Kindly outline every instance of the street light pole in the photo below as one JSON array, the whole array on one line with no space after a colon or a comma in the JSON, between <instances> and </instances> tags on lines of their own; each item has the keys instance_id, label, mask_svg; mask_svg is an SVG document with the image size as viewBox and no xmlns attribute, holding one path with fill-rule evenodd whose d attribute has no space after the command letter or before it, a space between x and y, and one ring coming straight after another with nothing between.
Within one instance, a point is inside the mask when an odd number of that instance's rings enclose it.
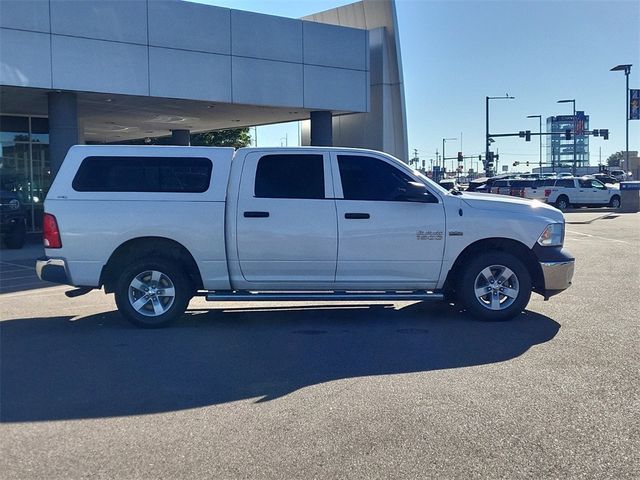
<instances>
[{"instance_id":1,"label":"street light pole","mask_svg":"<svg viewBox=\"0 0 640 480\"><path fill-rule=\"evenodd\" d=\"M542 115L528 115L527 118L538 118L539 120L539 134L540 132L539 139L539 162L540 174L542 174L543 173L542 168L543 170L542 163Z\"/></svg>"},{"instance_id":2,"label":"street light pole","mask_svg":"<svg viewBox=\"0 0 640 480\"><path fill-rule=\"evenodd\" d=\"M575 99L569 99L565 100L560 100L556 103L572 103L573 107L573 128L572 132L573 136L573 162L572 173L575 177L577 170L577 146L576 123L576 116Z\"/></svg>"},{"instance_id":3,"label":"street light pole","mask_svg":"<svg viewBox=\"0 0 640 480\"><path fill-rule=\"evenodd\" d=\"M497 97L492 97L486 96L485 99L486 100L485 107L486 136L485 137L485 162L488 162L489 156L490 146L491 140L490 142L489 119L489 100L498 99L514 99L515 97L510 96L506 93L505 96Z\"/></svg>"},{"instance_id":4,"label":"street light pole","mask_svg":"<svg viewBox=\"0 0 640 480\"><path fill-rule=\"evenodd\" d=\"M624 101L625 108L626 134L625 159L625 169L629 170L629 117L630 115L628 101L629 103L629 79L630 71L632 64L622 64L612 68L610 71L624 71L626 79L625 98L625 103Z\"/></svg>"}]
</instances>

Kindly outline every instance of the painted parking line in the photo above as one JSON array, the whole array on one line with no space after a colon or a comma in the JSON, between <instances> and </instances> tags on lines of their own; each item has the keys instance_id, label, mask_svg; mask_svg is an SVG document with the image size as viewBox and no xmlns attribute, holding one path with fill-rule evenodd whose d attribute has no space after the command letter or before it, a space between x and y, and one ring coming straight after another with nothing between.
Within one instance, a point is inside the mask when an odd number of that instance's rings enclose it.
<instances>
[{"instance_id":1,"label":"painted parking line","mask_svg":"<svg viewBox=\"0 0 640 480\"><path fill-rule=\"evenodd\" d=\"M571 230L566 230L567 234L568 233L585 236L585 237L589 237L596 238L608 241L626 244L631 245L631 243L629 242L602 236L584 233Z\"/></svg>"},{"instance_id":2,"label":"painted parking line","mask_svg":"<svg viewBox=\"0 0 640 480\"><path fill-rule=\"evenodd\" d=\"M4 261L0 261L0 266L7 265L11 266L12 267L17 267L20 269L34 270L35 272L35 267L18 264Z\"/></svg>"}]
</instances>

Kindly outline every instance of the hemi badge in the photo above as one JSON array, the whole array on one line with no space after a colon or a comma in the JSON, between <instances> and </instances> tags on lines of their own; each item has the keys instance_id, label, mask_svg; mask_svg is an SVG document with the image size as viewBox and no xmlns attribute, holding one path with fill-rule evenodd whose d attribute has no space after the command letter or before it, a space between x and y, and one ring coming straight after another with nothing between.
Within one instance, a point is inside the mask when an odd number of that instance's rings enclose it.
<instances>
[{"instance_id":1,"label":"hemi badge","mask_svg":"<svg viewBox=\"0 0 640 480\"><path fill-rule=\"evenodd\" d=\"M451 231L447 234L450 236L463 236L463 232L459 231Z\"/></svg>"}]
</instances>

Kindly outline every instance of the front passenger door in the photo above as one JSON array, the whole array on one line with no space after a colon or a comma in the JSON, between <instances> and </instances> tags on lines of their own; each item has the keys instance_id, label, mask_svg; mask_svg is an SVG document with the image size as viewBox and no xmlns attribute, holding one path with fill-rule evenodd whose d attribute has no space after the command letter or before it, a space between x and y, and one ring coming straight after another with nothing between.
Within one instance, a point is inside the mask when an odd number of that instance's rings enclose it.
<instances>
[{"instance_id":1,"label":"front passenger door","mask_svg":"<svg viewBox=\"0 0 640 480\"><path fill-rule=\"evenodd\" d=\"M379 288L404 288L411 289L434 288L439 278L445 241L445 216L442 200L430 193L432 204L406 200L402 194L408 190L407 183L418 181L386 159L360 154L332 153L332 166L338 225L338 259L335 284L350 288L374 289Z\"/></svg>"}]
</instances>

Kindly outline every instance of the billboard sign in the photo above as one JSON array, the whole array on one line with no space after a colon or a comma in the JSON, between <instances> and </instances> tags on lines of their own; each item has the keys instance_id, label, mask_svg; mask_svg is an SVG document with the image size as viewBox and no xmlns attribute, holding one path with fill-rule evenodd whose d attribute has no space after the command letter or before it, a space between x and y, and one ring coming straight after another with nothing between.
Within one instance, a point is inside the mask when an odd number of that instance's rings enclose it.
<instances>
[{"instance_id":1,"label":"billboard sign","mask_svg":"<svg viewBox=\"0 0 640 480\"><path fill-rule=\"evenodd\" d=\"M640 89L630 89L629 110L629 119L632 120L636 119L640 119Z\"/></svg>"}]
</instances>

